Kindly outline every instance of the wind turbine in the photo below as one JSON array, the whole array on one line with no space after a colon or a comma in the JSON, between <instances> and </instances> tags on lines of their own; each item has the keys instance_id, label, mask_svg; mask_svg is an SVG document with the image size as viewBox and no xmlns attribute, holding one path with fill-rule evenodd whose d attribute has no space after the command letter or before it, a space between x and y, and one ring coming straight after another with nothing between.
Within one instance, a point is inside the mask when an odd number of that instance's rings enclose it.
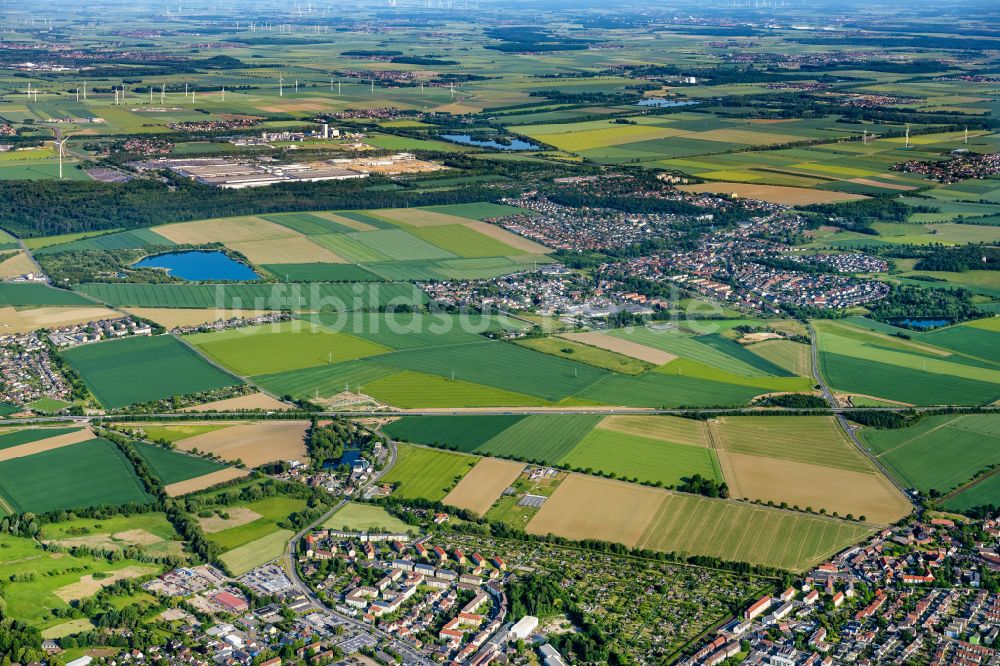
<instances>
[{"instance_id":1,"label":"wind turbine","mask_svg":"<svg viewBox=\"0 0 1000 666\"><path fill-rule=\"evenodd\" d=\"M225 102L225 88L226 87L222 86L221 94L222 102Z\"/></svg>"},{"instance_id":2,"label":"wind turbine","mask_svg":"<svg viewBox=\"0 0 1000 666\"><path fill-rule=\"evenodd\" d=\"M284 79L282 75L280 73L279 76L279 97L283 97L283 83Z\"/></svg>"},{"instance_id":3,"label":"wind turbine","mask_svg":"<svg viewBox=\"0 0 1000 666\"><path fill-rule=\"evenodd\" d=\"M294 92L296 95L298 91L298 87L299 83L298 79L295 79L294 84Z\"/></svg>"},{"instance_id":4,"label":"wind turbine","mask_svg":"<svg viewBox=\"0 0 1000 666\"><path fill-rule=\"evenodd\" d=\"M59 180L63 179L63 149L65 142L69 139L68 135L60 140L53 140L58 150L59 170Z\"/></svg>"}]
</instances>

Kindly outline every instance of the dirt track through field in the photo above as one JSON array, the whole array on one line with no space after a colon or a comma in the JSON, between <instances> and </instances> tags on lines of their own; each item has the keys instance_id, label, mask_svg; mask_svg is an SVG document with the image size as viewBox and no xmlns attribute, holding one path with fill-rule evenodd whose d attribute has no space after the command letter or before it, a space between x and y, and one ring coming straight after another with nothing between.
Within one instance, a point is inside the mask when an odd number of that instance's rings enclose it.
<instances>
[{"instance_id":1,"label":"dirt track through field","mask_svg":"<svg viewBox=\"0 0 1000 666\"><path fill-rule=\"evenodd\" d=\"M106 578L94 579L93 575L87 575L83 577L79 581L55 590L54 594L67 603L72 601L89 597L95 594L100 590L113 584L120 580L139 577L160 570L155 566L130 566L110 573Z\"/></svg>"}]
</instances>

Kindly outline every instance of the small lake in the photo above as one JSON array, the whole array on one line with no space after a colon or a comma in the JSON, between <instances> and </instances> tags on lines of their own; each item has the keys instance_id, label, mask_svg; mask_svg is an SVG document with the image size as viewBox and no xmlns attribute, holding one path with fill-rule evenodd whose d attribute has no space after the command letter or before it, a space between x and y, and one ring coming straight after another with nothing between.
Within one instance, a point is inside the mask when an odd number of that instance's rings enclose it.
<instances>
[{"instance_id":1,"label":"small lake","mask_svg":"<svg viewBox=\"0 0 1000 666\"><path fill-rule=\"evenodd\" d=\"M466 134L442 134L440 137L449 141L462 144L507 151L540 150L540 146L523 141L519 139L509 139L509 143L500 143L494 140L481 140L473 139L472 135Z\"/></svg>"},{"instance_id":2,"label":"small lake","mask_svg":"<svg viewBox=\"0 0 1000 666\"><path fill-rule=\"evenodd\" d=\"M249 267L228 257L223 251L191 251L173 252L147 257L136 263L133 267L144 268L164 268L171 276L190 281L249 281L259 279L258 275Z\"/></svg>"},{"instance_id":3,"label":"small lake","mask_svg":"<svg viewBox=\"0 0 1000 666\"><path fill-rule=\"evenodd\" d=\"M324 464L324 469L335 469L342 465L353 467L354 464L361 459L361 450L357 449L345 448L345 449L341 457L335 461L330 461Z\"/></svg>"},{"instance_id":4,"label":"small lake","mask_svg":"<svg viewBox=\"0 0 1000 666\"><path fill-rule=\"evenodd\" d=\"M662 108L685 107L699 104L699 101L687 101L671 100L660 98L648 98L638 101L637 106L642 106Z\"/></svg>"},{"instance_id":5,"label":"small lake","mask_svg":"<svg viewBox=\"0 0 1000 666\"><path fill-rule=\"evenodd\" d=\"M950 325L954 322L949 319L904 319L893 322L894 325L901 326L913 329L918 329L925 330L934 329Z\"/></svg>"}]
</instances>

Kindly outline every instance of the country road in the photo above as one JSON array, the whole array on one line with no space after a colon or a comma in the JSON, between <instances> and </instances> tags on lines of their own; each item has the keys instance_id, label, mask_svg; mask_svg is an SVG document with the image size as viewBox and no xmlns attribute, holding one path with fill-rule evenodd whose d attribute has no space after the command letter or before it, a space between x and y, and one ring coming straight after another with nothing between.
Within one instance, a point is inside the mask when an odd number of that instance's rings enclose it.
<instances>
[{"instance_id":1,"label":"country road","mask_svg":"<svg viewBox=\"0 0 1000 666\"><path fill-rule=\"evenodd\" d=\"M810 322L807 326L809 334L812 359L812 373L823 396L830 406L831 410L840 426L860 452L915 506L919 505L907 490L867 448L857 436L856 431L843 415L842 408L825 382L820 368L817 338L814 326ZM899 411L907 410L911 408L895 408L890 411Z\"/></svg>"}]
</instances>

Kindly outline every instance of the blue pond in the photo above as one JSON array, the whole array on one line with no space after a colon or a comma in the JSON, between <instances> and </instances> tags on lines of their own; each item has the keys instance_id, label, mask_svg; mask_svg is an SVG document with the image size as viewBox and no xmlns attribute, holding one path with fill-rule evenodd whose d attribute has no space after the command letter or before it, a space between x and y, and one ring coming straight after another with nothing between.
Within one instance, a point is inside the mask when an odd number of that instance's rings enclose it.
<instances>
[{"instance_id":1,"label":"blue pond","mask_svg":"<svg viewBox=\"0 0 1000 666\"><path fill-rule=\"evenodd\" d=\"M501 150L510 151L533 150L540 150L540 146L517 139L509 139L509 143L505 144L491 139L487 141L473 139L471 135L467 134L442 134L441 138L457 143Z\"/></svg>"},{"instance_id":2,"label":"blue pond","mask_svg":"<svg viewBox=\"0 0 1000 666\"><path fill-rule=\"evenodd\" d=\"M337 461L330 461L323 465L325 469L335 469L341 465L346 465L351 468L354 464L354 463L361 459L361 449L348 449L343 450L345 451Z\"/></svg>"},{"instance_id":3,"label":"blue pond","mask_svg":"<svg viewBox=\"0 0 1000 666\"><path fill-rule=\"evenodd\" d=\"M142 268L164 268L171 276L192 281L211 281L215 280L232 281L246 281L255 280L260 277L249 267L228 257L223 251L185 251L168 253L147 257L133 265Z\"/></svg>"},{"instance_id":4,"label":"blue pond","mask_svg":"<svg viewBox=\"0 0 1000 666\"><path fill-rule=\"evenodd\" d=\"M647 98L637 102L637 106L649 106L661 108L668 108L690 106L699 104L699 101L685 101L671 100L659 98Z\"/></svg>"},{"instance_id":5,"label":"blue pond","mask_svg":"<svg viewBox=\"0 0 1000 666\"><path fill-rule=\"evenodd\" d=\"M951 319L904 319L894 322L895 325L916 329L934 329L949 325L953 323Z\"/></svg>"}]
</instances>

